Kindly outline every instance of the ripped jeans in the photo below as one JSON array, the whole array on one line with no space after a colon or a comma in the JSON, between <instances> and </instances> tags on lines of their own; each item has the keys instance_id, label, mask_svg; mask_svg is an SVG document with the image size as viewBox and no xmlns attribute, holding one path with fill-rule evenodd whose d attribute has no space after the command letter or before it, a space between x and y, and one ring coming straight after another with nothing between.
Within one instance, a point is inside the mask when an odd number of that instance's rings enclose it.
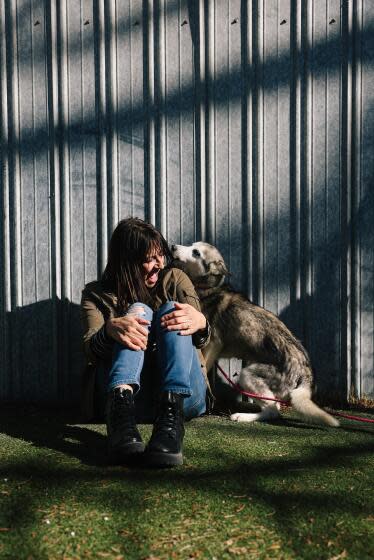
<instances>
[{"instance_id":1,"label":"ripped jeans","mask_svg":"<svg viewBox=\"0 0 374 560\"><path fill-rule=\"evenodd\" d=\"M125 384L134 385L135 406L141 410L140 415L147 416L147 401L154 400L158 395L149 395L150 391L158 393L165 391L170 391L184 395L183 403L185 418L189 419L203 414L206 409L206 383L196 349L193 345L191 336L180 336L177 331L167 331L161 327L160 320L162 316L174 310L174 302L166 302L154 313L151 308L142 303L135 303L129 307L128 312L133 314L140 308L141 316L151 322L149 329L148 347L146 351L129 349L116 342L114 346L112 364L110 369L107 388L108 392L118 385ZM153 359L155 371L152 371L152 367L143 368L148 353L154 354Z\"/></svg>"}]
</instances>

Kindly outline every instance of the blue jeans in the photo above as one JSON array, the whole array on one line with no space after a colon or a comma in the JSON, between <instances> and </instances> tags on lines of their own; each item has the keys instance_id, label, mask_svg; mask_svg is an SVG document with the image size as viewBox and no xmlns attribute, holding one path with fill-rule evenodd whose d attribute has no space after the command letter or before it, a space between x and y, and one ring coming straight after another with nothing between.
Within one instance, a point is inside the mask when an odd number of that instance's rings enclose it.
<instances>
[{"instance_id":1,"label":"blue jeans","mask_svg":"<svg viewBox=\"0 0 374 560\"><path fill-rule=\"evenodd\" d=\"M206 383L196 349L193 345L191 336L180 336L177 331L167 331L161 327L160 320L162 316L174 310L174 302L167 302L154 312L145 304L135 303L128 309L127 313L135 313L152 322L149 328L148 346L146 351L135 351L125 347L118 343L114 344L112 365L109 372L108 391L121 384L134 385L135 403L138 408L150 397L149 391L158 387L158 392L170 391L184 395L184 414L187 419L201 415L206 409ZM143 372L143 367L147 356L150 352L155 355L156 372L150 371ZM149 380L149 376L155 376L153 380ZM148 379L144 379L145 372Z\"/></svg>"}]
</instances>

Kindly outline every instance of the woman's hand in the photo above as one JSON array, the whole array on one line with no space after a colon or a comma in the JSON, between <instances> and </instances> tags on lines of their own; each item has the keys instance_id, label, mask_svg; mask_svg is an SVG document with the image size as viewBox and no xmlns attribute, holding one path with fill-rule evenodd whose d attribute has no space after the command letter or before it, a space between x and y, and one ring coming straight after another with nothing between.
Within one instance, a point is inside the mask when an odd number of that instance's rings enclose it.
<instances>
[{"instance_id":1,"label":"woman's hand","mask_svg":"<svg viewBox=\"0 0 374 560\"><path fill-rule=\"evenodd\" d=\"M106 323L106 331L108 335L121 344L126 347L133 350L146 350L149 332L146 326L151 323L147 320L134 314L129 314L122 317L109 319Z\"/></svg>"},{"instance_id":2,"label":"woman's hand","mask_svg":"<svg viewBox=\"0 0 374 560\"><path fill-rule=\"evenodd\" d=\"M179 330L181 335L191 335L198 331L206 328L207 321L204 315L199 311L189 304L175 302L175 311L168 313L161 318L161 326L169 331Z\"/></svg>"}]
</instances>

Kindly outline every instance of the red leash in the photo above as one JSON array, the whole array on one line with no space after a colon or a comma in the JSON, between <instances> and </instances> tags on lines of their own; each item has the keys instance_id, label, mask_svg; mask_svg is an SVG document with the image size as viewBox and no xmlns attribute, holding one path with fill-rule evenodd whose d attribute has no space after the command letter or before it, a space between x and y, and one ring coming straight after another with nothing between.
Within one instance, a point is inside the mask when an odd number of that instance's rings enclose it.
<instances>
[{"instance_id":1,"label":"red leash","mask_svg":"<svg viewBox=\"0 0 374 560\"><path fill-rule=\"evenodd\" d=\"M264 400L274 401L279 403L285 406L291 406L291 405L289 401L284 401L276 398L268 397L245 391L232 381L226 373L220 366L216 361L215 365L223 375L225 378L234 389L243 395L250 397L259 399Z\"/></svg>"},{"instance_id":2,"label":"red leash","mask_svg":"<svg viewBox=\"0 0 374 560\"><path fill-rule=\"evenodd\" d=\"M284 406L291 407L290 401L284 401L276 398L268 397L245 391L238 385L233 382L226 373L220 366L217 361L215 363L216 367L217 367L224 377L235 390L243 395L253 398L264 400L277 402ZM351 420L369 423L374 423L374 419L367 418L354 416L328 410L329 414L345 418Z\"/></svg>"}]
</instances>

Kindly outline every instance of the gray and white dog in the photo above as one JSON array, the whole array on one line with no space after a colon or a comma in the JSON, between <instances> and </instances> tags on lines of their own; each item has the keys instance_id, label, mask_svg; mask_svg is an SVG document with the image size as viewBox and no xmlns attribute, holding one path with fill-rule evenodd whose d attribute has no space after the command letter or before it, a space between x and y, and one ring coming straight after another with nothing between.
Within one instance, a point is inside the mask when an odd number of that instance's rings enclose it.
<instances>
[{"instance_id":1,"label":"gray and white dog","mask_svg":"<svg viewBox=\"0 0 374 560\"><path fill-rule=\"evenodd\" d=\"M311 400L313 376L310 360L306 351L281 320L272 313L253 303L242 294L234 290L224 283L225 277L229 274L222 256L214 246L204 242L195 242L192 246L172 245L171 249L174 259L173 266L179 267L188 274L198 292L203 310L211 326L212 332L211 341L204 351L208 372L219 358L237 358L242 360L242 368L239 379L239 384L244 390L267 397L283 399L289 399L294 409L307 421L330 426L338 426L339 422L320 408ZM249 422L273 419L279 416L279 403L257 399L262 411L258 413L236 413L231 415L232 420L240 422Z\"/></svg>"}]
</instances>

